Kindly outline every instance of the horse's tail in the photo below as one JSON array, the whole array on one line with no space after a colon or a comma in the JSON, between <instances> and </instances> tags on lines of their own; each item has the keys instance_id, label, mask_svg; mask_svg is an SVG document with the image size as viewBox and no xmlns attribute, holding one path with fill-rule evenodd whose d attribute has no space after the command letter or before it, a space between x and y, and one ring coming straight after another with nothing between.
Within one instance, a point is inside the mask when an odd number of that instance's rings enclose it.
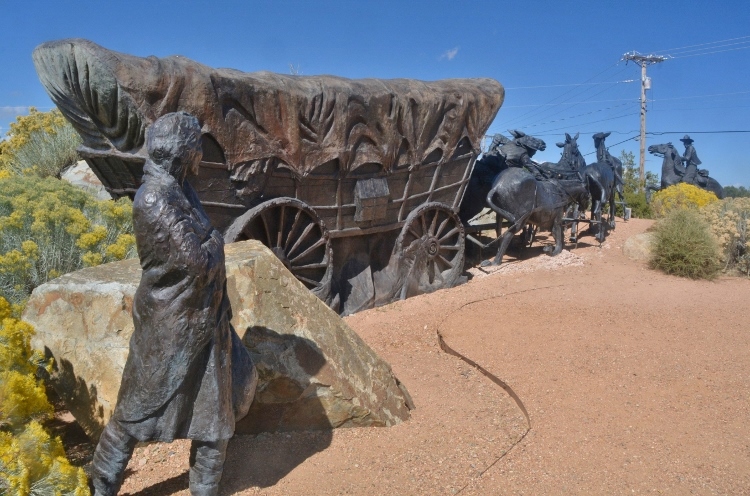
<instances>
[{"instance_id":1,"label":"horse's tail","mask_svg":"<svg viewBox=\"0 0 750 496\"><path fill-rule=\"evenodd\" d=\"M518 220L515 215L514 215L508 211L501 208L493 201L496 193L496 188L493 187L487 195L486 200L487 205L494 211L502 218L508 221L512 224L515 224Z\"/></svg>"},{"instance_id":2,"label":"horse's tail","mask_svg":"<svg viewBox=\"0 0 750 496\"><path fill-rule=\"evenodd\" d=\"M601 210L601 206L606 200L606 193L605 189L601 183L594 175L590 173L586 173L586 177L587 185L592 201L592 207L594 206L593 204L597 204L597 210Z\"/></svg>"}]
</instances>

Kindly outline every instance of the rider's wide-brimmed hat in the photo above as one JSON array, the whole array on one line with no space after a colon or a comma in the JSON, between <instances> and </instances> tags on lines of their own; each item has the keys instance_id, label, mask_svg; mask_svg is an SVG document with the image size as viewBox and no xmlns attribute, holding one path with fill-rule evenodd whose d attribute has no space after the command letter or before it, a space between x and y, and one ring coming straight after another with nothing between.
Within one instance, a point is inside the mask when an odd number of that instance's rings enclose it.
<instances>
[{"instance_id":1,"label":"rider's wide-brimmed hat","mask_svg":"<svg viewBox=\"0 0 750 496\"><path fill-rule=\"evenodd\" d=\"M690 136L686 134L680 141L685 142L691 142L691 144L694 140L690 138Z\"/></svg>"}]
</instances>

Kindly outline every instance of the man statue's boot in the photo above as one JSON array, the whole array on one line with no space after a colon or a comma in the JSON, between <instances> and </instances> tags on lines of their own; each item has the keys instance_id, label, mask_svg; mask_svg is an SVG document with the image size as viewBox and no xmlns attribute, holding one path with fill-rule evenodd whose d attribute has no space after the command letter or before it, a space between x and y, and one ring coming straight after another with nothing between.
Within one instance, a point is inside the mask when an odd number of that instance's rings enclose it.
<instances>
[{"instance_id":1,"label":"man statue's boot","mask_svg":"<svg viewBox=\"0 0 750 496\"><path fill-rule=\"evenodd\" d=\"M220 480L222 476L228 440L222 440L215 442L203 442L194 440L191 444L190 459L189 488L192 496L216 496L218 493Z\"/></svg>"},{"instance_id":2,"label":"man statue's boot","mask_svg":"<svg viewBox=\"0 0 750 496\"><path fill-rule=\"evenodd\" d=\"M137 441L120 427L118 422L111 420L104 429L94 454L92 465L91 484L94 489L93 496L116 496L122 484L125 470Z\"/></svg>"}]
</instances>

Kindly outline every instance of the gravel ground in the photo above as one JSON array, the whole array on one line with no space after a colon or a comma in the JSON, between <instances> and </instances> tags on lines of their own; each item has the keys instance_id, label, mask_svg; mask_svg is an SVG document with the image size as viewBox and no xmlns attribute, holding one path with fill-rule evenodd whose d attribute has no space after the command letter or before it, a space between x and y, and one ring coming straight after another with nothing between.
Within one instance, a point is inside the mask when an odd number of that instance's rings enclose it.
<instances>
[{"instance_id":1,"label":"gravel ground","mask_svg":"<svg viewBox=\"0 0 750 496\"><path fill-rule=\"evenodd\" d=\"M221 494L563 494L750 494L750 305L750 280L726 277L713 282L694 281L663 275L625 258L620 248L627 237L646 230L649 221L621 222L601 248L587 236L576 249L553 259L541 254L541 247L529 248L498 271L475 272L472 280L459 287L348 316L347 322L388 362L408 388L417 407L409 421L390 428L356 429L237 437L231 442ZM136 449L122 493L133 495L187 494L187 441L167 445L153 444ZM442 351L438 332L446 345L466 359Z\"/></svg>"}]
</instances>

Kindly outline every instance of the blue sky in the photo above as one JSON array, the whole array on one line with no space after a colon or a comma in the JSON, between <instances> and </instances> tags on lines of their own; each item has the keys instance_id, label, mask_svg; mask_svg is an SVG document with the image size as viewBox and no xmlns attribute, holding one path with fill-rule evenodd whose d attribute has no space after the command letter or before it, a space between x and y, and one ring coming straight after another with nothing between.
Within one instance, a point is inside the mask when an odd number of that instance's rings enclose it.
<instances>
[{"instance_id":1,"label":"blue sky","mask_svg":"<svg viewBox=\"0 0 750 496\"><path fill-rule=\"evenodd\" d=\"M615 155L624 149L638 154L638 109L640 67L619 61L625 52L672 54L675 58L648 68L652 81L647 126L648 132L672 134L648 135L647 145L672 141L683 151L679 138L690 132L703 164L720 183L750 186L750 133L729 133L716 131L750 131L750 3L743 1L570 1L566 2L412 1L188 1L132 0L125 2L77 0L40 1L0 0L3 19L0 40L0 133L6 133L11 122L30 105L46 110L52 105L35 74L31 58L33 48L44 41L70 37L85 37L110 49L142 56L182 55L214 67L230 67L245 71L267 70L289 74L290 66L303 75L334 74L346 77L411 78L426 80L462 77L492 77L506 86L506 100L489 132L494 133L516 127L547 141L547 150L534 159L558 161L559 149L554 146L565 134L580 132L579 145L584 154L593 152L593 132L613 131L607 142ZM662 160L647 155L646 169L659 172Z\"/></svg>"}]
</instances>

